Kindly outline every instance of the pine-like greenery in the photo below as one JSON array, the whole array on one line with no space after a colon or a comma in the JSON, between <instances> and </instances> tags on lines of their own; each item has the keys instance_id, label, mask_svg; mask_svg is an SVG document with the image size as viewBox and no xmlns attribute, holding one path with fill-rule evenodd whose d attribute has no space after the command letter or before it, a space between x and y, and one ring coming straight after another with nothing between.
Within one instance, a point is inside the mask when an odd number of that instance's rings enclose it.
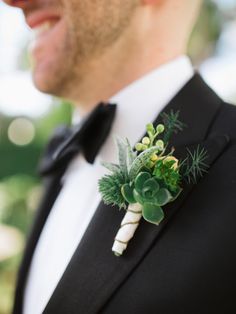
<instances>
[{"instance_id":1,"label":"pine-like greenery","mask_svg":"<svg viewBox=\"0 0 236 314\"><path fill-rule=\"evenodd\" d=\"M124 198L121 192L121 187L125 184L129 182L129 170L132 164L136 157L136 154L132 150L131 146L128 140L126 138L126 142L119 138L116 139L118 150L119 164L109 163L104 163L103 161L103 166L107 168L112 174L106 175L98 181L99 186L99 190L102 195L103 200L105 204L110 205L117 206L121 209L122 208L127 208L126 203Z\"/></svg>"},{"instance_id":2,"label":"pine-like greenery","mask_svg":"<svg viewBox=\"0 0 236 314\"><path fill-rule=\"evenodd\" d=\"M122 197L121 191L121 187L127 182L125 178L121 172L117 171L109 175L105 175L104 177L99 180L99 190L102 195L103 200L105 204L114 206L117 205L120 209L124 208L125 210L127 206L123 196Z\"/></svg>"},{"instance_id":3,"label":"pine-like greenery","mask_svg":"<svg viewBox=\"0 0 236 314\"><path fill-rule=\"evenodd\" d=\"M203 147L202 149L198 146L196 150L192 152L188 149L187 148L188 154L187 158L183 161L181 167L182 177L189 183L196 183L198 178L202 176L204 172L207 172L208 165L205 162L208 156L206 151Z\"/></svg>"},{"instance_id":4,"label":"pine-like greenery","mask_svg":"<svg viewBox=\"0 0 236 314\"><path fill-rule=\"evenodd\" d=\"M168 143L172 135L175 133L175 134L183 130L185 126L185 124L180 121L179 118L179 111L175 112L172 110L168 113L163 112L161 115L161 117L165 126L165 132L163 138L164 143Z\"/></svg>"}]
</instances>

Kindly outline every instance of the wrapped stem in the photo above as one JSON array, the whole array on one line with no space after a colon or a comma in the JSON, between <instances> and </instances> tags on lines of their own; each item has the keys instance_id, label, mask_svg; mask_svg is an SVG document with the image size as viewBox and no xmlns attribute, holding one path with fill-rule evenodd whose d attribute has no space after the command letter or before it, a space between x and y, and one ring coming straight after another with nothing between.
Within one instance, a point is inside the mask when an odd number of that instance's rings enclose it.
<instances>
[{"instance_id":1,"label":"wrapped stem","mask_svg":"<svg viewBox=\"0 0 236 314\"><path fill-rule=\"evenodd\" d=\"M114 244L113 245L112 250L116 256L118 256L122 255L124 251L127 247L129 242L134 235L135 232L138 226L139 226L140 220L142 216L142 206L138 203L134 203L136 204L130 204L128 207L127 212L122 220L120 228L115 238Z\"/></svg>"}]
</instances>

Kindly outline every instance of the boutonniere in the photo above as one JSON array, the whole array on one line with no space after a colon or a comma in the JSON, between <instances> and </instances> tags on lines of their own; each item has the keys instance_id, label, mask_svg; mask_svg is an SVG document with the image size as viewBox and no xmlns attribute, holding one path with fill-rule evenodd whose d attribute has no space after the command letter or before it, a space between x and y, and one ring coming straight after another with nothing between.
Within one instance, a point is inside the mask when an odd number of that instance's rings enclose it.
<instances>
[{"instance_id":1,"label":"boutonniere","mask_svg":"<svg viewBox=\"0 0 236 314\"><path fill-rule=\"evenodd\" d=\"M205 150L198 147L194 152L187 151L185 160L178 160L175 156L175 149L169 146L169 142L172 134L183 130L184 124L179 119L179 112L171 112L168 114L164 113L161 115L163 123L155 126L150 122L146 127L147 134L140 143L136 144L135 149L132 148L128 139L124 140L117 138L118 156L119 164L108 163L104 162L102 163L111 173L104 176L99 180L99 190L102 196L104 203L108 205L115 205L126 210L126 212L114 241L112 250L116 256L122 255L132 237L133 237L142 217L148 222L158 226L165 217L163 207L178 198L182 191L182 184L185 179L188 182L195 182L197 176L201 175L206 168L205 160L207 155Z\"/></svg>"}]
</instances>

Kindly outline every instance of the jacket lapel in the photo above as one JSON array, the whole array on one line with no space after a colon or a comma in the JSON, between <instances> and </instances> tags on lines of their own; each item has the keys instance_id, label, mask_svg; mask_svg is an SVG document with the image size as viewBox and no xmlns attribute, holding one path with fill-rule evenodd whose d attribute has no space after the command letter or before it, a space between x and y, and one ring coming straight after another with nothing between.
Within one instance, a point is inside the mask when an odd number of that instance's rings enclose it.
<instances>
[{"instance_id":1,"label":"jacket lapel","mask_svg":"<svg viewBox=\"0 0 236 314\"><path fill-rule=\"evenodd\" d=\"M173 216L182 205L194 187L194 185L186 185L180 197L174 202L165 207L165 219L158 227L142 221L123 256L119 258L115 257L111 251L114 238L124 214L124 213L117 208L105 205L101 202L66 270L44 311L45 314L79 313L84 314L90 314L99 312L106 302L132 272L142 260L158 239ZM211 138L211 128L218 111L220 108L221 101L204 83L197 74L169 104L163 111L167 112L171 110L180 111L180 120L187 124L188 128L185 132L175 135L171 144L176 147L176 156L183 159L186 155L186 146L193 150L199 144L208 151L208 158L207 163L210 167L223 151L226 147L229 141L228 137L223 135L217 135ZM156 117L155 124L160 121L160 117Z\"/></svg>"}]
</instances>

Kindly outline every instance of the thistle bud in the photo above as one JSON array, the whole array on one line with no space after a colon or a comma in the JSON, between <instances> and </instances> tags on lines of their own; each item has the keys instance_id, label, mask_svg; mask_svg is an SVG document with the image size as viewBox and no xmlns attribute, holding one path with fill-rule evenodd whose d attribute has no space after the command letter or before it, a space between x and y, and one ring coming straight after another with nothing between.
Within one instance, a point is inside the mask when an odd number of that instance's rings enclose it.
<instances>
[{"instance_id":1,"label":"thistle bud","mask_svg":"<svg viewBox=\"0 0 236 314\"><path fill-rule=\"evenodd\" d=\"M149 145L150 143L150 139L148 137L144 137L142 140L142 143L145 145Z\"/></svg>"},{"instance_id":2,"label":"thistle bud","mask_svg":"<svg viewBox=\"0 0 236 314\"><path fill-rule=\"evenodd\" d=\"M156 130L159 134L163 133L165 129L164 125L163 124L159 124L158 126L157 124Z\"/></svg>"},{"instance_id":3,"label":"thistle bud","mask_svg":"<svg viewBox=\"0 0 236 314\"><path fill-rule=\"evenodd\" d=\"M156 143L156 145L160 151L163 151L164 149L164 142L162 140L158 140Z\"/></svg>"}]
</instances>

